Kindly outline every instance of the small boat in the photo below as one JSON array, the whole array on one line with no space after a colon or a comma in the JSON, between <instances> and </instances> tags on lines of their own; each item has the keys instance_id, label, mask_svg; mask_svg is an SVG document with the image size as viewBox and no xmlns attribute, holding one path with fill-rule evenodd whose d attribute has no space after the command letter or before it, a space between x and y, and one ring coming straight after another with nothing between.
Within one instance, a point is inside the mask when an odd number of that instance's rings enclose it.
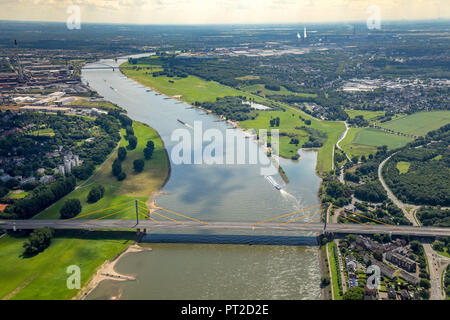
<instances>
[{"instance_id":1,"label":"small boat","mask_svg":"<svg viewBox=\"0 0 450 320\"><path fill-rule=\"evenodd\" d=\"M179 119L177 119L177 121L184 125L187 125L185 122Z\"/></svg>"},{"instance_id":2,"label":"small boat","mask_svg":"<svg viewBox=\"0 0 450 320\"><path fill-rule=\"evenodd\" d=\"M265 176L265 177L277 190L281 190L282 189L280 185L277 183L276 182L271 176Z\"/></svg>"}]
</instances>

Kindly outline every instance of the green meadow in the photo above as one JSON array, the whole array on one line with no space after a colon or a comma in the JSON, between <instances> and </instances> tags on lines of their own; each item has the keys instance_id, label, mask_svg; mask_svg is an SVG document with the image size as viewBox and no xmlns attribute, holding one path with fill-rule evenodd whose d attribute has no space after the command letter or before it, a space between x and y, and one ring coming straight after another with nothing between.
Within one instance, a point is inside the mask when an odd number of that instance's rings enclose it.
<instances>
[{"instance_id":1,"label":"green meadow","mask_svg":"<svg viewBox=\"0 0 450 320\"><path fill-rule=\"evenodd\" d=\"M236 89L226 86L214 81L206 81L194 76L189 75L188 77L184 78L161 76L155 77L151 76L153 72L145 69L138 70L121 68L121 70L126 76L135 80L144 85L170 96L181 96L180 99L191 104L197 101L202 102L211 101L215 101L217 97L234 96L246 95L245 93ZM121 67L127 67L132 66L125 62Z\"/></svg>"},{"instance_id":2,"label":"green meadow","mask_svg":"<svg viewBox=\"0 0 450 320\"><path fill-rule=\"evenodd\" d=\"M408 137L391 134L384 132L384 131L372 128L350 128L345 138L340 145L350 157L358 156L359 157L363 155L367 156L368 154L376 152L376 147L386 145L390 149L395 149L403 146L412 141L412 139Z\"/></svg>"},{"instance_id":3,"label":"green meadow","mask_svg":"<svg viewBox=\"0 0 450 320\"><path fill-rule=\"evenodd\" d=\"M50 246L44 251L35 256L28 258L22 257L23 247L26 237L15 237L7 235L0 239L0 284L0 299L69 299L77 294L78 290L69 290L66 286L67 277L66 270L69 265L78 265L81 269L81 286L86 285L99 266L106 261L112 259L125 249L135 238L135 232L118 232L96 231L92 232L74 231L57 231ZM123 171L127 173L127 178L120 183L111 173L111 164L117 156L117 148L112 154L96 171L90 179L78 185L77 189L36 216L35 219L59 219L59 211L66 199L77 198L82 202L83 209L79 216L86 219L98 219L104 217L109 219L124 218L135 219L134 198L146 202L152 193L160 189L168 177L170 169L166 152L163 143L156 131L141 123L133 122L133 128L138 141L137 149L128 152L127 157L122 164ZM155 144L155 150L151 159L145 161L144 171L138 174L134 173L132 165L134 159L143 159L143 150L148 140L153 140ZM87 203L87 196L91 188L100 184L105 187L104 197L94 204ZM129 144L124 137L125 133L122 129L121 147ZM143 207L139 212L143 213L147 210Z\"/></svg>"},{"instance_id":4,"label":"green meadow","mask_svg":"<svg viewBox=\"0 0 450 320\"><path fill-rule=\"evenodd\" d=\"M421 112L401 117L397 119L387 122L380 124L381 127L406 134L412 135L423 136L430 131L435 130L449 123L450 123L450 113L449 109L444 111L435 111Z\"/></svg>"},{"instance_id":5,"label":"green meadow","mask_svg":"<svg viewBox=\"0 0 450 320\"><path fill-rule=\"evenodd\" d=\"M381 116L382 116L386 113L383 111L375 111L361 110L345 109L345 111L351 119L355 118L357 116L363 116L363 119L368 120Z\"/></svg>"}]
</instances>

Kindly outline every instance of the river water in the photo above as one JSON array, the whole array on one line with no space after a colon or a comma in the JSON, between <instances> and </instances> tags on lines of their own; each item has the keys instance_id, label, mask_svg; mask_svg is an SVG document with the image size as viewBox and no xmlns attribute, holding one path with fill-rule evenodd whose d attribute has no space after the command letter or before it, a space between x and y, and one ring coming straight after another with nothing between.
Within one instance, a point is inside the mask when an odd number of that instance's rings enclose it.
<instances>
[{"instance_id":1,"label":"river water","mask_svg":"<svg viewBox=\"0 0 450 320\"><path fill-rule=\"evenodd\" d=\"M121 299L320 299L320 272L318 254L314 234L305 232L282 234L275 232L261 232L257 234L250 230L236 234L225 232L190 232L163 234L151 232L142 241L153 250L125 255L117 264L116 269L120 273L136 275L138 281L128 282L104 281L89 295L88 299L104 299L120 295ZM284 188L279 192L261 174L261 164L231 164L227 165L189 164L176 165L171 159L171 177L156 200L158 205L191 217L207 221L232 221L255 222L318 205L319 201L317 193L321 181L315 172L317 154L313 151L300 151L301 161L279 160L290 181L285 184L279 174L273 175L274 180ZM148 124L159 132L170 155L179 141L172 141L171 136L176 129L183 129L193 134L194 121L201 121L203 132L210 128L218 129L224 136L227 129L250 145L252 139L247 139L243 133L215 116L175 100L156 93L127 78L117 70L82 70L82 80L106 99L126 109L130 118ZM98 62L114 66L120 65L124 60L105 60ZM304 222L319 220L319 215L304 218ZM264 149L258 148L259 157L266 160ZM192 148L193 153L209 144L205 143ZM227 154L233 147L224 146L223 155ZM304 213L288 217L293 219ZM188 125L179 123L178 118Z\"/></svg>"}]
</instances>

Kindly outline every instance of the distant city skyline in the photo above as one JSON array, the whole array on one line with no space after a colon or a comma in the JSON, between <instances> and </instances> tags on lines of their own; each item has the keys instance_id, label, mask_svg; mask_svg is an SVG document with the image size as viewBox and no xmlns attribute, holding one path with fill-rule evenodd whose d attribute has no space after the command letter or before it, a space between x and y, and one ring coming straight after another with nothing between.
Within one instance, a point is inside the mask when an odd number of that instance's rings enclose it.
<instances>
[{"instance_id":1,"label":"distant city skyline","mask_svg":"<svg viewBox=\"0 0 450 320\"><path fill-rule=\"evenodd\" d=\"M296 23L364 21L371 15L367 12L369 6L379 6L381 20L403 20L446 19L450 18L450 1L446 0L297 0L122 0L118 1L102 0L2 0L0 4L0 20L48 21L65 22L70 15L67 11L68 6L77 5L81 11L81 22L149 24L221 24L244 23Z\"/></svg>"}]
</instances>

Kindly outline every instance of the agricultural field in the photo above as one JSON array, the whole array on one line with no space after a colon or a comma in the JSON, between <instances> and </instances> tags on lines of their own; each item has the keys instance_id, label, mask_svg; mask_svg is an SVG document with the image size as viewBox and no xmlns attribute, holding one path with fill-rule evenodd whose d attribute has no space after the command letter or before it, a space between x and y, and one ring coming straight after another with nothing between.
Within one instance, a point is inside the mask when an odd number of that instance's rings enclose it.
<instances>
[{"instance_id":1,"label":"agricultural field","mask_svg":"<svg viewBox=\"0 0 450 320\"><path fill-rule=\"evenodd\" d=\"M371 128L350 128L345 138L340 145L350 157L358 156L359 157L363 155L367 156L368 154L376 152L376 147L379 146L386 145L390 149L395 149L403 146L413 140L408 137L390 134L380 130Z\"/></svg>"},{"instance_id":2,"label":"agricultural field","mask_svg":"<svg viewBox=\"0 0 450 320\"><path fill-rule=\"evenodd\" d=\"M0 299L69 299L77 294L77 290L69 290L66 286L67 273L66 268L71 265L78 265L81 269L81 286L85 285L100 265L107 260L112 259L125 249L135 238L135 233L126 231L113 233L98 231L88 233L81 231L57 231L49 248L35 256L28 258L23 257L23 244L26 240L26 236L16 237L8 235L0 238L0 258L1 262L0 267ZM90 178L81 184L71 193L45 210L34 218L38 219L58 219L60 208L67 199L78 198L84 207L80 215L88 215L85 219L97 219L110 214L109 218L135 218L134 199L146 202L152 193L160 189L168 176L170 170L167 155L162 142L156 131L141 123L133 122L134 132L139 142L136 149L128 152L127 156L122 165L123 170L127 175L126 179L120 183L111 173L111 164L117 156L117 150L104 162ZM143 158L143 150L148 140L153 140L156 145L151 160L146 160L143 173L135 174L132 167L133 160ZM87 204L87 196L92 187L99 185L106 187L104 197L94 204ZM122 130L121 146L126 146L128 143L124 137L126 131ZM143 208L139 211L143 214L147 211ZM101 212L97 212L106 208L110 209Z\"/></svg>"},{"instance_id":3,"label":"agricultural field","mask_svg":"<svg viewBox=\"0 0 450 320\"><path fill-rule=\"evenodd\" d=\"M437 111L421 112L409 115L390 121L380 124L381 127L391 130L395 132L399 132L410 135L423 136L430 131L435 130L449 123L450 123L450 111L446 110L447 111Z\"/></svg>"},{"instance_id":4,"label":"agricultural field","mask_svg":"<svg viewBox=\"0 0 450 320\"><path fill-rule=\"evenodd\" d=\"M363 116L363 119L368 120L370 120L380 116L384 116L385 112L383 111L373 111L361 110L345 109L345 111L351 119L355 118L357 116Z\"/></svg>"}]
</instances>

